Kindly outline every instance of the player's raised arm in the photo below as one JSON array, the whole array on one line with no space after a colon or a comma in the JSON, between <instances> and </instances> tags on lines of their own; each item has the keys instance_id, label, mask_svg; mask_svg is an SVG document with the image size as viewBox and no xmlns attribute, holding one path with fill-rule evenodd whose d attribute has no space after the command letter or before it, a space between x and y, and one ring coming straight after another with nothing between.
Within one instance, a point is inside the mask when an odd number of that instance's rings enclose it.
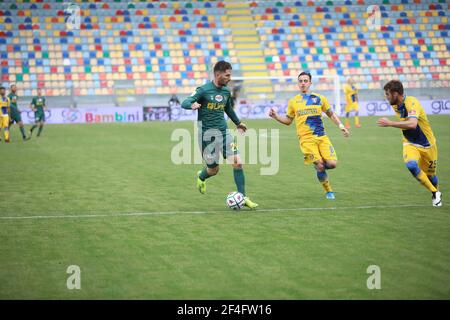
<instances>
[{"instance_id":1,"label":"player's raised arm","mask_svg":"<svg viewBox=\"0 0 450 320\"><path fill-rule=\"evenodd\" d=\"M201 107L200 100L202 96L202 90L199 86L199 88L197 88L195 92L194 92L187 98L182 102L181 106L183 109L194 110L195 110Z\"/></svg>"}]
</instances>

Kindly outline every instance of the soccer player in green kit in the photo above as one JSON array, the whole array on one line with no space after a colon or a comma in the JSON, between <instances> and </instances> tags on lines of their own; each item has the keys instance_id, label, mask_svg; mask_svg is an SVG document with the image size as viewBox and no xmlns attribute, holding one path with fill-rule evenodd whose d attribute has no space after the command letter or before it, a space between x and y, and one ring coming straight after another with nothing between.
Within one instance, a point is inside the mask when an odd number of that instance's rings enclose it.
<instances>
[{"instance_id":1,"label":"soccer player in green kit","mask_svg":"<svg viewBox=\"0 0 450 320\"><path fill-rule=\"evenodd\" d=\"M232 137L228 130L227 124L224 118L224 111L240 131L245 132L247 129L246 124L242 123L232 108L230 91L227 86L231 79L231 73L232 67L230 63L223 61L218 61L214 67L214 80L202 86L197 88L195 92L182 103L182 108L194 110L198 110L199 143L201 144L202 156L206 163L206 167L197 173L197 187L200 193L204 194L206 191L206 179L207 179L217 174L219 170L219 152L221 152L223 157L232 163L234 178L238 191L244 195L245 205L254 210L258 205L249 199L246 194L245 189L245 179L240 156Z\"/></svg>"},{"instance_id":2,"label":"soccer player in green kit","mask_svg":"<svg viewBox=\"0 0 450 320\"><path fill-rule=\"evenodd\" d=\"M31 127L30 132L30 139L31 137L33 132L38 126L39 124L39 127L37 135L39 137L43 129L44 124L45 120L45 111L47 110L45 97L42 96L42 92L41 88L37 88L37 96L33 97L30 107L35 113L35 124Z\"/></svg>"},{"instance_id":3,"label":"soccer player in green kit","mask_svg":"<svg viewBox=\"0 0 450 320\"><path fill-rule=\"evenodd\" d=\"M10 87L10 92L8 96L10 100L10 128L12 124L17 123L19 126L22 137L24 141L27 140L24 127L21 116L21 113L17 106L18 96L16 92L17 92L17 86L13 83Z\"/></svg>"}]
</instances>

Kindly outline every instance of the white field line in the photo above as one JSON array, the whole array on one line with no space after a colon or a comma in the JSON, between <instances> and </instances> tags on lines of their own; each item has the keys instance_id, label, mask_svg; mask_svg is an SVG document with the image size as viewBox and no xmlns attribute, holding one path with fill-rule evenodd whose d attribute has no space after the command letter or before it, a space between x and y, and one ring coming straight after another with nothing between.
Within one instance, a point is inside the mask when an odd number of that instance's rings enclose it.
<instances>
[{"instance_id":1,"label":"white field line","mask_svg":"<svg viewBox=\"0 0 450 320\"><path fill-rule=\"evenodd\" d=\"M147 212L125 213L95 214L78 214L56 215L41 215L19 216L0 216L0 220L13 220L36 219L60 219L75 218L73 219L81 218L100 218L136 216L169 215L186 214L206 214L229 213L238 213L241 211L223 210L215 210L211 211L175 211ZM267 209L245 210L241 212L245 214L248 213L276 212L293 211L318 211L349 210L379 209L396 208L408 208L431 207L428 205L403 204L399 205L382 205L360 206L336 207L315 207L289 208Z\"/></svg>"}]
</instances>

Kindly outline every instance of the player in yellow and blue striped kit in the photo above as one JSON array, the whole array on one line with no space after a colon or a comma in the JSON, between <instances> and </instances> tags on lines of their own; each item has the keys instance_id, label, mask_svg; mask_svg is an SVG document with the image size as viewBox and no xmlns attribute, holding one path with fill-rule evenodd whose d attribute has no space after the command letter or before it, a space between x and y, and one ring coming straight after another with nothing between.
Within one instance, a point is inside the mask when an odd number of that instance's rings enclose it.
<instances>
[{"instance_id":1,"label":"player in yellow and blue striped kit","mask_svg":"<svg viewBox=\"0 0 450 320\"><path fill-rule=\"evenodd\" d=\"M4 134L5 142L9 144L10 138L9 125L10 117L9 119L10 107L10 100L6 95L6 91L5 87L0 87L0 132L2 128L4 130Z\"/></svg>"},{"instance_id":2,"label":"player in yellow and blue striped kit","mask_svg":"<svg viewBox=\"0 0 450 320\"><path fill-rule=\"evenodd\" d=\"M406 166L413 176L426 188L432 193L432 206L442 206L441 193L438 189L438 180L436 173L438 153L437 149L436 140L425 112L419 101L414 97L404 95L404 91L402 83L397 80L390 80L384 87L386 97L395 112L397 117L401 121L392 121L385 117L378 120L377 124L382 127L393 127L402 129L403 137L403 155Z\"/></svg>"},{"instance_id":3,"label":"player in yellow and blue striped kit","mask_svg":"<svg viewBox=\"0 0 450 320\"><path fill-rule=\"evenodd\" d=\"M345 137L348 137L349 133L331 108L326 98L319 94L309 92L312 78L311 74L307 72L302 72L298 77L298 85L301 93L290 99L285 117L279 116L273 108L270 111L269 116L273 118L282 124L289 125L295 120L297 130L297 134L300 141L300 147L304 156L304 164L314 164L317 174L317 176L325 191L327 199L334 199L335 196L327 176L326 169L334 169L337 164L337 156L333 146L325 132L321 113L325 113L341 130Z\"/></svg>"},{"instance_id":4,"label":"player in yellow and blue striped kit","mask_svg":"<svg viewBox=\"0 0 450 320\"><path fill-rule=\"evenodd\" d=\"M345 109L346 117L345 122L345 126L348 130L350 127L350 123L349 118L351 112L354 112L354 120L356 129L361 127L359 119L359 109L358 90L352 78L348 78L347 82L344 86L344 90L346 102Z\"/></svg>"}]
</instances>

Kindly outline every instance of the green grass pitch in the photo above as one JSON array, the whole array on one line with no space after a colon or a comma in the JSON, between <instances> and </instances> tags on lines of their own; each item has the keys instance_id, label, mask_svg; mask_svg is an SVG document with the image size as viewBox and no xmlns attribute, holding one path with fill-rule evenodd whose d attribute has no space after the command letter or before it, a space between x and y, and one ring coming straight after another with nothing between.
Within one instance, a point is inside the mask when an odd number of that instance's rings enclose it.
<instances>
[{"instance_id":1,"label":"green grass pitch","mask_svg":"<svg viewBox=\"0 0 450 320\"><path fill-rule=\"evenodd\" d=\"M247 192L260 206L260 210L233 212L224 207L226 194L235 189L230 166L222 166L219 175L207 181L207 195L201 195L195 188L195 175L201 165L174 165L170 160L171 149L176 143L169 139L174 128L194 129L192 122L82 125L46 125L42 137L22 143L17 125L12 128L12 144L0 144L1 175L0 200L0 299L363 299L450 299L450 116L429 116L438 141L439 152L438 171L444 207L432 208L430 194L409 174L402 161L401 132L397 129L376 127L376 118L362 118L362 129L352 129L350 138L345 140L332 123L326 119L326 127L339 157L338 168L328 173L337 197L335 201L327 201L312 167L305 166L299 150L294 126L286 127L269 120L246 121L250 128L275 128L280 130L280 166L278 174L271 176L260 175L261 164L245 166ZM68 265L78 265L81 270L81 290L69 290L66 286ZM369 290L366 285L369 265L378 265L381 271L381 290Z\"/></svg>"}]
</instances>

